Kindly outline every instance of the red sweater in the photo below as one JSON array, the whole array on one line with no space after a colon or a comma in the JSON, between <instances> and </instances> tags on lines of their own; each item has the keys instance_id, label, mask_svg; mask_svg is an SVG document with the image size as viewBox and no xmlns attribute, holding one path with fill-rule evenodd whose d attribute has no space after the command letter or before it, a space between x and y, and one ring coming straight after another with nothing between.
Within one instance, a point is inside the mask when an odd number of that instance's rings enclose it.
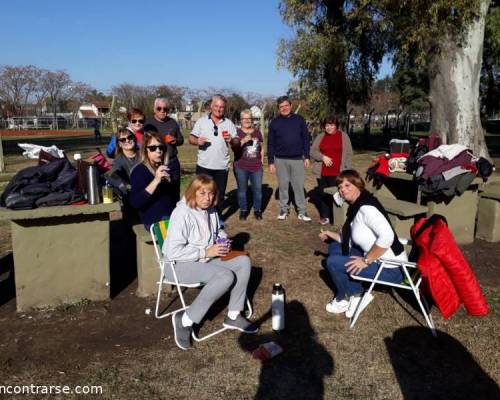
<instances>
[{"instance_id":1,"label":"red sweater","mask_svg":"<svg viewBox=\"0 0 500 400\"><path fill-rule=\"evenodd\" d=\"M342 159L342 136L340 131L336 131L335 133L331 134L326 133L321 141L319 148L320 152L324 155L331 158L333 163L332 166L328 167L324 164L322 165L321 176L338 176L340 172L340 166Z\"/></svg>"}]
</instances>

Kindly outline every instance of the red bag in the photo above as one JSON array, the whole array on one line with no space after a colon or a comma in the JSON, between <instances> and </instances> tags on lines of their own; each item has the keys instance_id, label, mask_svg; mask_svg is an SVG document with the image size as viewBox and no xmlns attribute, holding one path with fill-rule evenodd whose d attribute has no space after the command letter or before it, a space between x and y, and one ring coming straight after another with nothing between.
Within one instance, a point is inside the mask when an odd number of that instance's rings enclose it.
<instances>
[{"instance_id":1,"label":"red bag","mask_svg":"<svg viewBox=\"0 0 500 400\"><path fill-rule=\"evenodd\" d=\"M112 169L112 165L106 158L102 153L98 153L94 155L93 155L89 158L90 162L97 166L98 169L100 173L105 173Z\"/></svg>"}]
</instances>

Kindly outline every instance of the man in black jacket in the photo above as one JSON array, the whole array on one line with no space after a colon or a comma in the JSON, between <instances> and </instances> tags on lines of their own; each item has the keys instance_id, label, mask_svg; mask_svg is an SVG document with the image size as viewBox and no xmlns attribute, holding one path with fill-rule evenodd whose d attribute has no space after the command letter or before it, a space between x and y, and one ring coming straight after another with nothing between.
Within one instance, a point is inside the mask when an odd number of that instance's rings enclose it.
<instances>
[{"instance_id":1,"label":"man in black jacket","mask_svg":"<svg viewBox=\"0 0 500 400\"><path fill-rule=\"evenodd\" d=\"M303 221L308 222L312 220L307 214L305 206L304 183L305 168L310 166L309 152L310 146L310 136L304 119L297 114L292 113L291 108L291 102L287 96L282 96L277 99L277 104L279 116L272 121L269 126L268 141L268 153L269 169L272 174L276 172L279 186L279 193L280 211L278 217L279 220L286 220L288 213L288 205L289 197L288 192L290 183L292 186L296 203L298 210L298 218Z\"/></svg>"}]
</instances>

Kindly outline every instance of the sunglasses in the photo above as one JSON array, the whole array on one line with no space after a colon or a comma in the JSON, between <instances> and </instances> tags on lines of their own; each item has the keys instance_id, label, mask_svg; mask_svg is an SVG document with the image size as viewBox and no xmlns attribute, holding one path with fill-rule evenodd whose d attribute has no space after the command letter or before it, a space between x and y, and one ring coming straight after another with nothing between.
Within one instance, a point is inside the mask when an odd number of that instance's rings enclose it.
<instances>
[{"instance_id":1,"label":"sunglasses","mask_svg":"<svg viewBox=\"0 0 500 400\"><path fill-rule=\"evenodd\" d=\"M214 124L214 136L218 136L218 126Z\"/></svg>"},{"instance_id":2,"label":"sunglasses","mask_svg":"<svg viewBox=\"0 0 500 400\"><path fill-rule=\"evenodd\" d=\"M132 124L139 123L144 124L144 121L146 120L142 119L133 119L130 121Z\"/></svg>"},{"instance_id":3,"label":"sunglasses","mask_svg":"<svg viewBox=\"0 0 500 400\"><path fill-rule=\"evenodd\" d=\"M162 111L167 112L168 110L168 108L164 107L156 107L156 111L160 111L158 112Z\"/></svg>"},{"instance_id":4,"label":"sunglasses","mask_svg":"<svg viewBox=\"0 0 500 400\"><path fill-rule=\"evenodd\" d=\"M128 141L135 141L135 136L133 135L129 135L129 136L118 139L120 141L118 142L124 143Z\"/></svg>"},{"instance_id":5,"label":"sunglasses","mask_svg":"<svg viewBox=\"0 0 500 400\"><path fill-rule=\"evenodd\" d=\"M158 150L162 151L163 153L165 150L165 146L163 145L150 145L145 147L151 152L154 152Z\"/></svg>"}]
</instances>

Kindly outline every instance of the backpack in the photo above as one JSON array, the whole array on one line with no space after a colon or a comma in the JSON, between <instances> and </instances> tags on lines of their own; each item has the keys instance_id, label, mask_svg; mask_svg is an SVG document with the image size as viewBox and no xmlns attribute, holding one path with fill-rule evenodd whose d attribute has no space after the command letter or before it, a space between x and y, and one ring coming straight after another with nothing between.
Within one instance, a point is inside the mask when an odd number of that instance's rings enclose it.
<instances>
[{"instance_id":1,"label":"backpack","mask_svg":"<svg viewBox=\"0 0 500 400\"><path fill-rule=\"evenodd\" d=\"M495 169L494 165L491 164L486 158L482 157L480 157L476 163L478 174L483 180L483 182L486 182L488 178L493 172Z\"/></svg>"},{"instance_id":2,"label":"backpack","mask_svg":"<svg viewBox=\"0 0 500 400\"><path fill-rule=\"evenodd\" d=\"M424 155L430 150L426 142L425 138L419 138L419 139L406 161L406 173L414 174L418 167L418 159Z\"/></svg>"}]
</instances>

